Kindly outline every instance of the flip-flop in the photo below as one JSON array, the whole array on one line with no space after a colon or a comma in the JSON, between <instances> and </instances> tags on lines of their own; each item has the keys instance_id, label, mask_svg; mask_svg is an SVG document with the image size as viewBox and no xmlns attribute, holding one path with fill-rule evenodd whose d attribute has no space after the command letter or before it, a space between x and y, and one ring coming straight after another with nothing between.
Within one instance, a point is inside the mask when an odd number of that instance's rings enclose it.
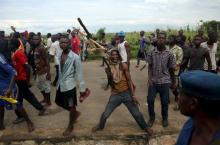
<instances>
[{"instance_id":1,"label":"flip-flop","mask_svg":"<svg viewBox=\"0 0 220 145\"><path fill-rule=\"evenodd\" d=\"M91 91L87 88L86 87L85 94L82 96L80 96L79 100L81 103L90 95Z\"/></svg>"}]
</instances>

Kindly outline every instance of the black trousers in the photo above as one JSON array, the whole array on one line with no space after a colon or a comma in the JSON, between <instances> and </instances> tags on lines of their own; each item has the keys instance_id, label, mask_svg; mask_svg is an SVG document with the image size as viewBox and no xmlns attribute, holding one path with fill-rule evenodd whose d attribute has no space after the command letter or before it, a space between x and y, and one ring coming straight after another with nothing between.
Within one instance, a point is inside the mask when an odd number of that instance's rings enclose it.
<instances>
[{"instance_id":1,"label":"black trousers","mask_svg":"<svg viewBox=\"0 0 220 145\"><path fill-rule=\"evenodd\" d=\"M29 88L26 80L20 80L16 81L16 83L18 87L18 91L19 91L17 100L22 106L23 104L23 99L24 99L30 103L33 107L40 111L41 110L44 108L40 102L36 99L35 95L31 92ZM15 112L18 117L22 117L16 110Z\"/></svg>"}]
</instances>

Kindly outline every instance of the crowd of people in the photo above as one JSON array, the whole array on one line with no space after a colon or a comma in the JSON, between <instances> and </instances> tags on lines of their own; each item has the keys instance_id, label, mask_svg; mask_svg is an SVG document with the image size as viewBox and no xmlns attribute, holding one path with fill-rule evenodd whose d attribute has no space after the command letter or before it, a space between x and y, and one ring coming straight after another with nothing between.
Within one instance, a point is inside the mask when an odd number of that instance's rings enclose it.
<instances>
[{"instance_id":1,"label":"crowd of people","mask_svg":"<svg viewBox=\"0 0 220 145\"><path fill-rule=\"evenodd\" d=\"M149 36L151 37L145 37L145 31L140 32L139 46L136 69L140 67L140 60L144 60L148 69L148 87L147 102L148 106L149 120L146 122L138 107L139 103L135 95L136 87L130 74L131 66L131 47L126 39L126 34L122 31L115 34L110 43L105 42L105 33L102 34L102 41L92 44L103 49L103 62L101 66L106 65L105 70L108 79L108 83L106 89L110 86L111 90L110 98L103 113L102 114L98 123L91 131L94 132L104 129L106 121L114 110L122 103L127 107L129 111L140 127L150 135L154 134L152 128L155 120L154 104L157 93L159 93L161 104L162 126L166 128L169 124L169 115L168 110L170 102L169 92L170 88L175 97L175 105L174 110L179 110L183 114L190 117L190 119L183 128L177 143L178 145L193 144L205 145L220 138L220 117L218 112L220 99L220 80L217 74L218 70L218 65L216 57L218 42L218 33L210 30L207 37L205 36L203 30L199 29L192 41L187 39L182 30L179 30L177 35L169 35L164 31L157 30ZM39 115L44 115L48 114L47 107L51 105L50 93L51 94L50 84L57 87L56 94L55 103L59 106L69 111L69 122L67 128L63 133L64 137L70 135L73 130L76 119L80 116L80 112L76 110L77 102L77 89L80 93L79 101L82 102L90 95L90 89L86 88L82 68L81 61L86 59L86 53L88 45L93 42L88 39L80 40L79 36L85 38L79 30L72 30L68 29L67 33L47 34L47 40L45 44L40 33L27 32L19 33L12 27L14 34L10 37L4 37L4 31L0 31L0 96L16 96L18 102L15 108L16 120L12 123L16 124L26 120L30 132L34 130L34 125L24 108L23 99L25 99L39 111ZM32 72L37 85L44 99L39 102L30 89L31 85L30 80ZM0 130L4 130L4 106L10 105L8 101L0 100ZM50 62L55 63L55 75L54 80L51 80L51 75ZM202 141L198 140L205 135L207 135ZM209 127L203 125L214 123ZM187 142L183 139L185 137L189 138ZM205 78L206 84L201 82ZM209 129L208 134L205 129Z\"/></svg>"}]
</instances>

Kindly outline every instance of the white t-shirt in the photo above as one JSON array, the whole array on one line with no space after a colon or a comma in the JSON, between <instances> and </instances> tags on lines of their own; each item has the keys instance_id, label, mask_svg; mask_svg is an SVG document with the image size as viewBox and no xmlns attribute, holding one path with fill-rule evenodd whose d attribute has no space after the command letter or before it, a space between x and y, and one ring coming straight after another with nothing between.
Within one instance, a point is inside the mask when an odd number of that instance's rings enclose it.
<instances>
[{"instance_id":1,"label":"white t-shirt","mask_svg":"<svg viewBox=\"0 0 220 145\"><path fill-rule=\"evenodd\" d=\"M49 38L47 39L47 43L46 47L48 50L48 52L50 52L50 48L52 44L52 42L51 38Z\"/></svg>"},{"instance_id":2,"label":"white t-shirt","mask_svg":"<svg viewBox=\"0 0 220 145\"><path fill-rule=\"evenodd\" d=\"M57 59L61 56L62 52L62 49L60 48L59 41L54 41L56 42L52 43L50 50L49 54L50 52L50 55L53 55L54 56L54 60L56 66L57 65L59 64L59 60Z\"/></svg>"},{"instance_id":3,"label":"white t-shirt","mask_svg":"<svg viewBox=\"0 0 220 145\"><path fill-rule=\"evenodd\" d=\"M122 59L122 62L127 62L128 61L127 57L128 59L127 52L125 47L125 43L128 41L124 41L124 42L118 44L118 50Z\"/></svg>"},{"instance_id":4,"label":"white t-shirt","mask_svg":"<svg viewBox=\"0 0 220 145\"><path fill-rule=\"evenodd\" d=\"M201 47L208 49L209 51L210 56L212 65L212 70L216 70L216 59L217 47L217 43L214 43L212 47L210 48L207 43L208 42L203 42L202 44L201 42ZM204 68L206 70L208 70L208 64L206 60L205 59Z\"/></svg>"}]
</instances>

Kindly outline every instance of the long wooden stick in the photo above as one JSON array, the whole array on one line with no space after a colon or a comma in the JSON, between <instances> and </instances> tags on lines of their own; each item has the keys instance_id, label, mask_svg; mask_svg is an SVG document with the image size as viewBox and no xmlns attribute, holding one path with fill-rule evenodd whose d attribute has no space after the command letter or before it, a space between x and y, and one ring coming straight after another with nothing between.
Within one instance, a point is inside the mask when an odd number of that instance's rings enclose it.
<instances>
[{"instance_id":1,"label":"long wooden stick","mask_svg":"<svg viewBox=\"0 0 220 145\"><path fill-rule=\"evenodd\" d=\"M91 38L87 38L89 41L90 39L90 43L91 42L99 48L96 49L98 49L106 51L108 49L106 48L105 47L101 45L97 42ZM78 33L79 34L85 37L87 37L87 35L82 32L78 29L75 29Z\"/></svg>"}]
</instances>

